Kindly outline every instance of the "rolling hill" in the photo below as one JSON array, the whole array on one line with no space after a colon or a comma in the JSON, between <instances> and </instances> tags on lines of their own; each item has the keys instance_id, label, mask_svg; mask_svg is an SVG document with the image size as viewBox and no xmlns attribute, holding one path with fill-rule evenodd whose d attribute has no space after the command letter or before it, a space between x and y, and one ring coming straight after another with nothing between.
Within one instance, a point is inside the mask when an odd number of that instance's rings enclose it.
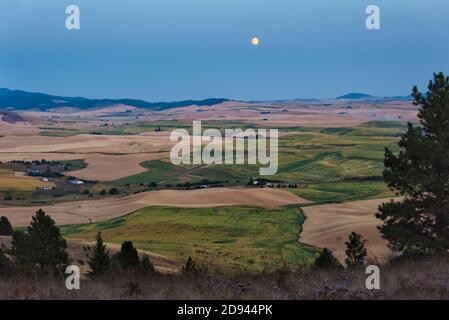
<instances>
[{"instance_id":1,"label":"rolling hill","mask_svg":"<svg viewBox=\"0 0 449 320\"><path fill-rule=\"evenodd\" d=\"M88 109L101 108L121 104L146 109L160 110L188 106L192 105L205 106L209 106L228 101L228 99L213 98L202 100L188 100L173 102L148 102L143 100L131 99L90 99L82 97L67 97L57 96L40 93L36 93L18 90L12 90L4 88L0 88L0 109L13 110L22 110L35 109L44 111L55 108L64 107L72 107L82 109Z\"/></svg>"}]
</instances>

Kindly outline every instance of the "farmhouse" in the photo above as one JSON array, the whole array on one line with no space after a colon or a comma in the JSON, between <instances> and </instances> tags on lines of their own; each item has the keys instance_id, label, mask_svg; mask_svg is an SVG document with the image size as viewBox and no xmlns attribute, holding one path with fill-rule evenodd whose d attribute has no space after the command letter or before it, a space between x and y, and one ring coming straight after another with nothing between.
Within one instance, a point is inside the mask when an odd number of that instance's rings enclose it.
<instances>
[{"instance_id":1,"label":"farmhouse","mask_svg":"<svg viewBox=\"0 0 449 320\"><path fill-rule=\"evenodd\" d=\"M84 184L84 181L77 179L72 180L68 181L72 184L76 185L80 185Z\"/></svg>"}]
</instances>

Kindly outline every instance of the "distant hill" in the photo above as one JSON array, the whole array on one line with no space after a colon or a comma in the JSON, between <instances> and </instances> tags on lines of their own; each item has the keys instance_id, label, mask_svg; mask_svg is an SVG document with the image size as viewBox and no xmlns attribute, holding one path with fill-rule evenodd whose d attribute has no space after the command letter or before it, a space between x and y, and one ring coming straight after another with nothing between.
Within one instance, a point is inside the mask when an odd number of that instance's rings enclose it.
<instances>
[{"instance_id":1,"label":"distant hill","mask_svg":"<svg viewBox=\"0 0 449 320\"><path fill-rule=\"evenodd\" d=\"M403 96L383 97L378 97L363 93L351 93L335 98L338 100L356 100L377 101L409 101L413 100L413 99L411 95L407 96Z\"/></svg>"},{"instance_id":2,"label":"distant hill","mask_svg":"<svg viewBox=\"0 0 449 320\"><path fill-rule=\"evenodd\" d=\"M119 104L122 104L139 108L148 109L160 110L193 105L205 106L209 106L221 103L230 100L214 98L202 100L187 100L175 102L148 102L143 100L131 99L91 99L80 97L69 97L55 96L46 94L0 88L0 109L21 110L35 109L42 110L47 110L62 107L73 107L81 109L90 109L106 107Z\"/></svg>"},{"instance_id":3,"label":"distant hill","mask_svg":"<svg viewBox=\"0 0 449 320\"><path fill-rule=\"evenodd\" d=\"M336 98L336 99L341 100L362 100L371 99L375 99L377 98L368 94L360 93L351 93L344 95Z\"/></svg>"}]
</instances>

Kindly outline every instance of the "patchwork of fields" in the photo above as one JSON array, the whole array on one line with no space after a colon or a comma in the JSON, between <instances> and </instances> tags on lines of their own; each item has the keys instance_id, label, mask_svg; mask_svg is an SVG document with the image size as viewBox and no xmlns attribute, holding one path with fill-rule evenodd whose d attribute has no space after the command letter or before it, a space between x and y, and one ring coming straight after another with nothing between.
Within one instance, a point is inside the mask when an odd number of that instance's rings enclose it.
<instances>
[{"instance_id":1,"label":"patchwork of fields","mask_svg":"<svg viewBox=\"0 0 449 320\"><path fill-rule=\"evenodd\" d=\"M24 117L32 120L30 126L37 134L30 136L7 130L0 141L0 194L5 200L0 205L0 214L8 217L16 227L25 227L37 208L43 208L61 225L64 236L71 240L92 241L99 230L111 245L118 245L125 240L132 240L136 247L182 263L189 255L212 271L228 272L273 270L288 265L292 267L311 264L320 248L326 246L338 252L351 231L361 232L369 241L370 255L378 257L390 254L376 228L378 223L374 216L378 205L385 199L395 197L382 180L384 147L396 150L398 138L405 130L405 120L414 120L415 108L401 102L397 106L393 104L346 107L342 102L335 107L315 106L298 109L298 105L264 106L222 104L211 109L190 107L146 114L126 117L115 115L129 111L107 109L70 115L50 114L59 120L46 121L48 114L25 112ZM203 117L203 128L247 128L262 124L267 129L281 126L279 145L279 169L276 175L268 177L263 186L249 185L250 181L258 181L259 167L254 165L172 165L169 160L170 143L168 138L171 130L182 128L190 130L192 112ZM26 165L11 167L9 160L59 160L70 167L61 177L52 177L47 180L26 176ZM71 182L74 178L84 180L84 184L76 185Z\"/></svg>"}]
</instances>

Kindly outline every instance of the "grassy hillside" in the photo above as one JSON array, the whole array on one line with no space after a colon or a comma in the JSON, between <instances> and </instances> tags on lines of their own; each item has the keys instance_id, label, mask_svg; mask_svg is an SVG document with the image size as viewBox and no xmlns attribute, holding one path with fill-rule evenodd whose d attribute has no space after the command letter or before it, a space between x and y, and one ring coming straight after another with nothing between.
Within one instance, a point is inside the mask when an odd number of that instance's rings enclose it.
<instances>
[{"instance_id":1,"label":"grassy hillside","mask_svg":"<svg viewBox=\"0 0 449 320\"><path fill-rule=\"evenodd\" d=\"M317 249L302 245L297 242L304 218L299 208L293 206L273 209L265 209L242 206L231 206L215 208L189 208L149 207L120 218L93 224L61 227L64 237L75 239L93 240L97 232L101 231L106 241L119 244L126 240L132 240L137 248L146 250L167 256L183 263L190 256L208 267L212 271L217 270L228 273L240 272L246 270L251 272L267 270L275 270L285 265L297 266L311 263L316 255Z\"/></svg>"},{"instance_id":2,"label":"grassy hillside","mask_svg":"<svg viewBox=\"0 0 449 320\"><path fill-rule=\"evenodd\" d=\"M345 182L326 183L309 185L304 187L292 189L288 189L289 191L309 200L319 203L340 202L362 200L382 198L393 197L395 192L390 191L387 186L383 181L343 181Z\"/></svg>"}]
</instances>

